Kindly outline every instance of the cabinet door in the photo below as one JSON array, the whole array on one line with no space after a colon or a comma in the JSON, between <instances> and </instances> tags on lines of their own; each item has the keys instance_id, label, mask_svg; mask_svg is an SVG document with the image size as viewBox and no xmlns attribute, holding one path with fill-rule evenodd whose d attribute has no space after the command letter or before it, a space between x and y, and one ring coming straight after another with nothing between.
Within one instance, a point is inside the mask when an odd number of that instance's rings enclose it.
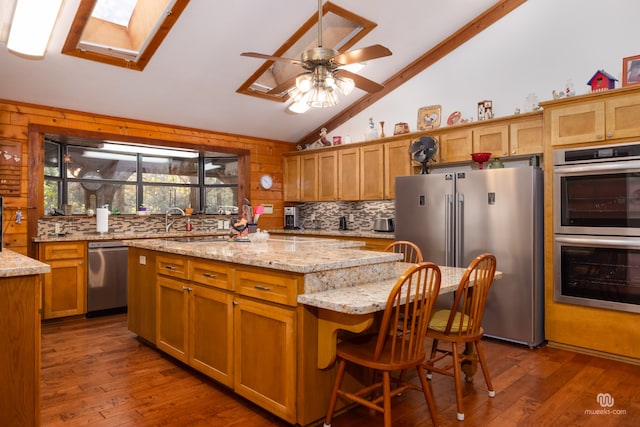
<instances>
[{"instance_id":1,"label":"cabinet door","mask_svg":"<svg viewBox=\"0 0 640 427\"><path fill-rule=\"evenodd\" d=\"M69 259L67 260L48 261L51 267L51 272L43 275L43 293L44 307L43 318L47 319L84 314L86 313L86 264L84 259Z\"/></svg>"},{"instance_id":2,"label":"cabinet door","mask_svg":"<svg viewBox=\"0 0 640 427\"><path fill-rule=\"evenodd\" d=\"M192 285L189 298L189 365L210 377L230 387L233 386L233 299L232 293L196 285Z\"/></svg>"},{"instance_id":3,"label":"cabinet door","mask_svg":"<svg viewBox=\"0 0 640 427\"><path fill-rule=\"evenodd\" d=\"M333 201L337 199L337 180L338 176L337 165L337 151L326 151L318 154L319 181L318 186L318 199L321 201Z\"/></svg>"},{"instance_id":4,"label":"cabinet door","mask_svg":"<svg viewBox=\"0 0 640 427\"><path fill-rule=\"evenodd\" d=\"M156 259L155 252L148 250L133 247L129 247L128 264L128 313L127 317L128 323L128 329L142 338L150 342L155 344L156 334Z\"/></svg>"},{"instance_id":5,"label":"cabinet door","mask_svg":"<svg viewBox=\"0 0 640 427\"><path fill-rule=\"evenodd\" d=\"M300 201L300 155L294 156L286 156L283 160L283 196L285 201Z\"/></svg>"},{"instance_id":6,"label":"cabinet door","mask_svg":"<svg viewBox=\"0 0 640 427\"><path fill-rule=\"evenodd\" d=\"M296 311L292 308L284 308L273 304L260 302L243 298L237 298L234 313L235 330L234 350L234 391L292 424L296 422L295 392L296 388Z\"/></svg>"},{"instance_id":7,"label":"cabinet door","mask_svg":"<svg viewBox=\"0 0 640 427\"><path fill-rule=\"evenodd\" d=\"M510 128L509 154L512 155L538 154L543 152L543 131L542 116L534 119L511 124L509 130Z\"/></svg>"},{"instance_id":8,"label":"cabinet door","mask_svg":"<svg viewBox=\"0 0 640 427\"><path fill-rule=\"evenodd\" d=\"M440 159L441 163L449 162L470 161L473 146L472 143L472 131L469 129L464 129L462 130L445 132L440 135L439 142Z\"/></svg>"},{"instance_id":9,"label":"cabinet door","mask_svg":"<svg viewBox=\"0 0 640 427\"><path fill-rule=\"evenodd\" d=\"M300 192L300 197L302 201L318 201L318 154L301 155L300 162L300 176L301 178L300 183L301 187Z\"/></svg>"},{"instance_id":10,"label":"cabinet door","mask_svg":"<svg viewBox=\"0 0 640 427\"><path fill-rule=\"evenodd\" d=\"M360 147L360 200L381 200L384 196L384 152L381 144Z\"/></svg>"},{"instance_id":11,"label":"cabinet door","mask_svg":"<svg viewBox=\"0 0 640 427\"><path fill-rule=\"evenodd\" d=\"M389 142L384 144L384 176L385 184L384 189L385 199L395 199L395 177L402 176L411 175L411 158L409 154L409 148L412 140L398 140L400 141Z\"/></svg>"},{"instance_id":12,"label":"cabinet door","mask_svg":"<svg viewBox=\"0 0 640 427\"><path fill-rule=\"evenodd\" d=\"M599 102L592 102L569 106L550 110L549 114L550 120L550 129L552 145L573 144L603 140L605 137L605 103L601 101Z\"/></svg>"},{"instance_id":13,"label":"cabinet door","mask_svg":"<svg viewBox=\"0 0 640 427\"><path fill-rule=\"evenodd\" d=\"M170 277L157 276L157 286L156 335L156 344L159 349L186 363L188 362L188 317L188 288L187 283Z\"/></svg>"},{"instance_id":14,"label":"cabinet door","mask_svg":"<svg viewBox=\"0 0 640 427\"><path fill-rule=\"evenodd\" d=\"M619 138L636 137L640 136L640 94L622 96L606 101L606 130L607 128L606 138Z\"/></svg>"},{"instance_id":15,"label":"cabinet door","mask_svg":"<svg viewBox=\"0 0 640 427\"><path fill-rule=\"evenodd\" d=\"M473 130L473 152L489 152L493 158L507 156L509 153L509 128L507 124L502 125L483 127Z\"/></svg>"},{"instance_id":16,"label":"cabinet door","mask_svg":"<svg viewBox=\"0 0 640 427\"><path fill-rule=\"evenodd\" d=\"M360 167L359 163L360 155L360 149L356 147L354 148L344 148L338 151L338 200L359 200L360 196Z\"/></svg>"}]
</instances>

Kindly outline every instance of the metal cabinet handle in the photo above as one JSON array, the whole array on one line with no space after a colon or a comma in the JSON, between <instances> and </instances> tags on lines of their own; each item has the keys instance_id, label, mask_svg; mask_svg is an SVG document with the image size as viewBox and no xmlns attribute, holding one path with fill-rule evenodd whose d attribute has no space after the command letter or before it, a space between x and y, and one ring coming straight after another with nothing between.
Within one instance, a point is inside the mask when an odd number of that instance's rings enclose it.
<instances>
[{"instance_id":1,"label":"metal cabinet handle","mask_svg":"<svg viewBox=\"0 0 640 427\"><path fill-rule=\"evenodd\" d=\"M612 132L608 132L607 134L607 138L611 138L613 137L613 133Z\"/></svg>"},{"instance_id":2,"label":"metal cabinet handle","mask_svg":"<svg viewBox=\"0 0 640 427\"><path fill-rule=\"evenodd\" d=\"M270 291L271 289L271 288L258 285L255 285L254 288L258 290L266 291Z\"/></svg>"},{"instance_id":3,"label":"metal cabinet handle","mask_svg":"<svg viewBox=\"0 0 640 427\"><path fill-rule=\"evenodd\" d=\"M182 291L184 291L191 292L193 289L189 287L185 286L182 286Z\"/></svg>"},{"instance_id":4,"label":"metal cabinet handle","mask_svg":"<svg viewBox=\"0 0 640 427\"><path fill-rule=\"evenodd\" d=\"M217 276L216 274L208 273L203 273L203 276L207 278L216 278Z\"/></svg>"},{"instance_id":5,"label":"metal cabinet handle","mask_svg":"<svg viewBox=\"0 0 640 427\"><path fill-rule=\"evenodd\" d=\"M596 139L601 139L603 138L602 134L596 134Z\"/></svg>"},{"instance_id":6,"label":"metal cabinet handle","mask_svg":"<svg viewBox=\"0 0 640 427\"><path fill-rule=\"evenodd\" d=\"M166 264L165 269L170 270L176 270L176 267L172 265L167 265Z\"/></svg>"}]
</instances>

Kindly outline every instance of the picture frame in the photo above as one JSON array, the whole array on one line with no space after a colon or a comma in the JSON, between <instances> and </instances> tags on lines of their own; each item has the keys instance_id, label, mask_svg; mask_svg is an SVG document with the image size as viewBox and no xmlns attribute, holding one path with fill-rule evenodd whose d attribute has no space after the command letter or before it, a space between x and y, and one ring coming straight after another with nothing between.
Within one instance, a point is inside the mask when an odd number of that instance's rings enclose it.
<instances>
[{"instance_id":1,"label":"picture frame","mask_svg":"<svg viewBox=\"0 0 640 427\"><path fill-rule=\"evenodd\" d=\"M640 84L640 55L631 56L623 58L622 81L622 87Z\"/></svg>"},{"instance_id":2,"label":"picture frame","mask_svg":"<svg viewBox=\"0 0 640 427\"><path fill-rule=\"evenodd\" d=\"M419 108L418 112L417 129L420 130L425 130L434 129L439 127L441 122L441 105L432 105Z\"/></svg>"}]
</instances>

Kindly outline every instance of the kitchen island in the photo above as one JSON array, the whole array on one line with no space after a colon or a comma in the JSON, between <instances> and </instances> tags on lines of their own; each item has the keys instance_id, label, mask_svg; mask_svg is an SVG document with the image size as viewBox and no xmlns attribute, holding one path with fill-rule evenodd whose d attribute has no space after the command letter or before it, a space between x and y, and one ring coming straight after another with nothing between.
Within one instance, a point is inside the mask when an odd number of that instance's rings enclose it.
<instances>
[{"instance_id":1,"label":"kitchen island","mask_svg":"<svg viewBox=\"0 0 640 427\"><path fill-rule=\"evenodd\" d=\"M300 295L397 278L400 254L359 250L361 242L356 241L293 236L273 236L264 242L231 242L221 239L157 239L124 241L129 247L129 328L150 344L205 374L290 423L306 425L324 417L334 377L334 366L319 369L318 308L297 302ZM358 383L357 377L348 377L347 382Z\"/></svg>"},{"instance_id":2,"label":"kitchen island","mask_svg":"<svg viewBox=\"0 0 640 427\"><path fill-rule=\"evenodd\" d=\"M7 249L0 251L0 397L0 426L39 426L40 416L40 332L41 274L49 271L50 266Z\"/></svg>"}]
</instances>

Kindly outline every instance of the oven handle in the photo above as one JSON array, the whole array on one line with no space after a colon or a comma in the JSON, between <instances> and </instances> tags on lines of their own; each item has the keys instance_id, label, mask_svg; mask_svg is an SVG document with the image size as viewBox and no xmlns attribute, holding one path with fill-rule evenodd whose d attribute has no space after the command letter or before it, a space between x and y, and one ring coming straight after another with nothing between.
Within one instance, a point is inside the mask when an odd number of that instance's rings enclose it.
<instances>
[{"instance_id":1,"label":"oven handle","mask_svg":"<svg viewBox=\"0 0 640 427\"><path fill-rule=\"evenodd\" d=\"M640 169L640 161L621 161L617 162L598 163L575 165L567 165L555 166L554 171L555 174L581 173L588 172L616 171L625 170L632 170L636 171Z\"/></svg>"},{"instance_id":2,"label":"oven handle","mask_svg":"<svg viewBox=\"0 0 640 427\"><path fill-rule=\"evenodd\" d=\"M620 238L589 236L563 236L555 235L555 242L560 243L575 245L587 244L608 247L631 247L635 248L640 247L640 238L630 237Z\"/></svg>"}]
</instances>

